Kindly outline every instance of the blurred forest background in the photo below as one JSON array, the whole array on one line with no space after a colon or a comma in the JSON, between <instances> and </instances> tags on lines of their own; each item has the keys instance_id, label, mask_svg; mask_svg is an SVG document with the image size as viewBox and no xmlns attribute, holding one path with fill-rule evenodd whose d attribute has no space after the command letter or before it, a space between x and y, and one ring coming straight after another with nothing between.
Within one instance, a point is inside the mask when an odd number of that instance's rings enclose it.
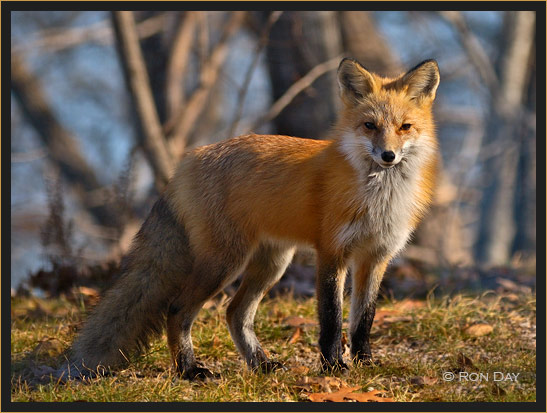
<instances>
[{"instance_id":1,"label":"blurred forest background","mask_svg":"<svg viewBox=\"0 0 547 413\"><path fill-rule=\"evenodd\" d=\"M443 162L443 173L434 206L403 255L394 262L388 278L428 289L437 284L517 288L534 285L536 238L536 16L534 11L413 12L405 11L316 11L248 12L193 11L180 12L84 12L11 12L11 273L13 290L26 285L31 274L35 285L51 292L98 274L108 278L151 207L183 151L250 131L326 139L339 104L335 72L342 56L354 57L370 70L386 75L397 75L425 59L434 57L440 64L441 80L435 110ZM313 271L309 253L300 253L289 270L294 279L306 279L313 289ZM490 277L498 284L483 282Z\"/></svg>"}]
</instances>

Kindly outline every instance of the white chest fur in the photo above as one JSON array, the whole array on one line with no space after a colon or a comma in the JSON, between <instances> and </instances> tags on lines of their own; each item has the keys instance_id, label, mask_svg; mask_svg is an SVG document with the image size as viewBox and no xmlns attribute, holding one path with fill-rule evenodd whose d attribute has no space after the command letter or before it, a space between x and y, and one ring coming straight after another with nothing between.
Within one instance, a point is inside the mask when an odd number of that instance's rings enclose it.
<instances>
[{"instance_id":1,"label":"white chest fur","mask_svg":"<svg viewBox=\"0 0 547 413\"><path fill-rule=\"evenodd\" d=\"M398 166L388 169L373 168L370 173L362 177L360 187L356 194L356 201L364 212L360 218L344 224L339 228L336 239L339 247L351 245L355 248L363 248L383 254L394 255L404 247L412 231L411 218L419 206L417 201L418 183L419 176L418 171L411 169L413 163L404 161Z\"/></svg>"}]
</instances>

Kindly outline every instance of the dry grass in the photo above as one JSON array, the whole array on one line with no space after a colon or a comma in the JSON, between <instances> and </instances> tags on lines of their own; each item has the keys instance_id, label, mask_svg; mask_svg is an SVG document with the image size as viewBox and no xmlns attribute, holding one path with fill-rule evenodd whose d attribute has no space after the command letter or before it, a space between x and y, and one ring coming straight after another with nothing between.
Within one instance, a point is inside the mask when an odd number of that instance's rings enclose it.
<instances>
[{"instance_id":1,"label":"dry grass","mask_svg":"<svg viewBox=\"0 0 547 413\"><path fill-rule=\"evenodd\" d=\"M369 367L354 367L347 373L332 379L320 376L317 342L318 326L310 323L295 327L299 319L287 319L294 316L315 319L315 303L314 299L298 300L288 297L266 299L260 307L256 322L257 334L272 358L282 361L290 369L267 375L251 373L242 363L229 336L224 319L226 300L217 301L201 312L193 330L193 337L197 355L206 366L222 374L220 379L204 383L189 383L174 376L171 369L165 336L157 339L146 354L133 360L126 369L87 383L75 382L61 384L42 376L48 365L54 367L71 341L83 316L83 303L75 304L64 299L48 300L16 298L12 300L11 350L12 354L12 401L219 401L305 401L310 392L336 391L341 386L359 386L359 391L384 390L386 396L398 401L536 401L535 359L535 295L498 295L491 293L475 297L458 296L424 301L382 302L373 328L372 345L377 364ZM466 328L479 322L493 326L492 333L476 337L466 334ZM519 374L515 381L494 381L494 372ZM444 372L454 373L456 381L443 381ZM474 380L478 373L482 373L482 381Z\"/></svg>"}]
</instances>

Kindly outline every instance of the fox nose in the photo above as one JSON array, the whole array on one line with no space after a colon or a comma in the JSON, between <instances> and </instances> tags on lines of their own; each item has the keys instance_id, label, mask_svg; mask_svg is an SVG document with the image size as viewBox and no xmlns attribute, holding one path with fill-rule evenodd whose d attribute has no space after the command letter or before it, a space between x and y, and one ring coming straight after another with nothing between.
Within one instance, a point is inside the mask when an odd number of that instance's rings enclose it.
<instances>
[{"instance_id":1,"label":"fox nose","mask_svg":"<svg viewBox=\"0 0 547 413\"><path fill-rule=\"evenodd\" d=\"M392 151L384 151L381 155L382 160L386 162L392 162L396 157L395 153Z\"/></svg>"}]
</instances>

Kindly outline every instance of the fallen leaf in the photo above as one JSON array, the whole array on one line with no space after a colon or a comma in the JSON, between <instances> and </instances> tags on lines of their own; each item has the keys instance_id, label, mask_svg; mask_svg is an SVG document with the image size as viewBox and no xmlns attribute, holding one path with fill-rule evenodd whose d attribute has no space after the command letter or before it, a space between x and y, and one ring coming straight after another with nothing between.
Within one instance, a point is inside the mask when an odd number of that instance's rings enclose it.
<instances>
[{"instance_id":1,"label":"fallen leaf","mask_svg":"<svg viewBox=\"0 0 547 413\"><path fill-rule=\"evenodd\" d=\"M342 387L337 392L323 393L312 393L308 395L308 399L313 402L345 402L349 401L368 402L372 401L379 402L393 402L395 401L391 398L378 397L377 395L383 393L382 391L374 390L363 393L354 393L354 391L360 389L360 385L355 387Z\"/></svg>"},{"instance_id":2,"label":"fallen leaf","mask_svg":"<svg viewBox=\"0 0 547 413\"><path fill-rule=\"evenodd\" d=\"M469 327L464 330L464 333L470 336L472 336L477 337L486 335L492 332L493 331L493 327L491 325L483 323L479 323L481 324L476 324Z\"/></svg>"},{"instance_id":3,"label":"fallen leaf","mask_svg":"<svg viewBox=\"0 0 547 413\"><path fill-rule=\"evenodd\" d=\"M37 357L43 356L47 356L51 357L60 354L63 348L63 345L59 339L51 337L40 340L36 347L32 350L32 354Z\"/></svg>"},{"instance_id":4,"label":"fallen leaf","mask_svg":"<svg viewBox=\"0 0 547 413\"><path fill-rule=\"evenodd\" d=\"M349 400L354 400L360 402L394 402L395 400L391 398L383 397L378 397L377 394L383 394L384 392L376 390L373 390L368 392L362 393L352 393L345 397Z\"/></svg>"},{"instance_id":5,"label":"fallen leaf","mask_svg":"<svg viewBox=\"0 0 547 413\"><path fill-rule=\"evenodd\" d=\"M98 297L99 295L99 291L96 289L88 287L82 286L81 286L77 288L77 291L81 294L85 296L92 297Z\"/></svg>"},{"instance_id":6,"label":"fallen leaf","mask_svg":"<svg viewBox=\"0 0 547 413\"><path fill-rule=\"evenodd\" d=\"M493 385L492 390L492 394L498 396L503 396L507 393L506 392L503 388L499 387L496 383L492 383Z\"/></svg>"},{"instance_id":7,"label":"fallen leaf","mask_svg":"<svg viewBox=\"0 0 547 413\"><path fill-rule=\"evenodd\" d=\"M342 388L336 392L332 392L314 393L308 395L309 400L313 402L323 402L327 401L336 402L341 402L345 401L345 396L361 387L357 386L355 387L348 387Z\"/></svg>"},{"instance_id":8,"label":"fallen leaf","mask_svg":"<svg viewBox=\"0 0 547 413\"><path fill-rule=\"evenodd\" d=\"M212 347L215 348L219 347L221 344L221 340L215 335L212 340Z\"/></svg>"},{"instance_id":9,"label":"fallen leaf","mask_svg":"<svg viewBox=\"0 0 547 413\"><path fill-rule=\"evenodd\" d=\"M289 345L290 344L294 344L296 342L297 342L301 335L301 328L299 327L297 327L291 336L288 340Z\"/></svg>"},{"instance_id":10,"label":"fallen leaf","mask_svg":"<svg viewBox=\"0 0 547 413\"><path fill-rule=\"evenodd\" d=\"M413 384L422 387L428 385L432 385L436 383L438 378L426 376L418 376L416 377L412 377L410 380L411 384Z\"/></svg>"},{"instance_id":11,"label":"fallen leaf","mask_svg":"<svg viewBox=\"0 0 547 413\"><path fill-rule=\"evenodd\" d=\"M402 313L401 312L397 310L378 310L375 315L374 322L377 324L383 324L386 317L394 316L398 316Z\"/></svg>"},{"instance_id":12,"label":"fallen leaf","mask_svg":"<svg viewBox=\"0 0 547 413\"><path fill-rule=\"evenodd\" d=\"M467 367L471 368L475 368L475 366L471 359L462 353L460 352L457 359L458 365L460 368L464 369Z\"/></svg>"},{"instance_id":13,"label":"fallen leaf","mask_svg":"<svg viewBox=\"0 0 547 413\"><path fill-rule=\"evenodd\" d=\"M510 294L506 294L503 298L504 298L510 301L514 302L518 302L520 299L518 295L513 293L508 293Z\"/></svg>"},{"instance_id":14,"label":"fallen leaf","mask_svg":"<svg viewBox=\"0 0 547 413\"><path fill-rule=\"evenodd\" d=\"M311 326L315 326L318 324L316 320L309 318L305 318L297 316L290 316L292 317L288 317L283 320L284 324L285 324L291 327L300 327Z\"/></svg>"},{"instance_id":15,"label":"fallen leaf","mask_svg":"<svg viewBox=\"0 0 547 413\"><path fill-rule=\"evenodd\" d=\"M348 387L346 383L340 379L336 377L322 376L324 377L310 377L306 376L296 382L295 387L303 389L310 392L317 390L321 390L328 393L332 392L333 388L338 389L344 387Z\"/></svg>"},{"instance_id":16,"label":"fallen leaf","mask_svg":"<svg viewBox=\"0 0 547 413\"><path fill-rule=\"evenodd\" d=\"M346 332L344 330L343 334L342 332L341 343L343 347L347 345L348 345L348 340Z\"/></svg>"}]
</instances>

